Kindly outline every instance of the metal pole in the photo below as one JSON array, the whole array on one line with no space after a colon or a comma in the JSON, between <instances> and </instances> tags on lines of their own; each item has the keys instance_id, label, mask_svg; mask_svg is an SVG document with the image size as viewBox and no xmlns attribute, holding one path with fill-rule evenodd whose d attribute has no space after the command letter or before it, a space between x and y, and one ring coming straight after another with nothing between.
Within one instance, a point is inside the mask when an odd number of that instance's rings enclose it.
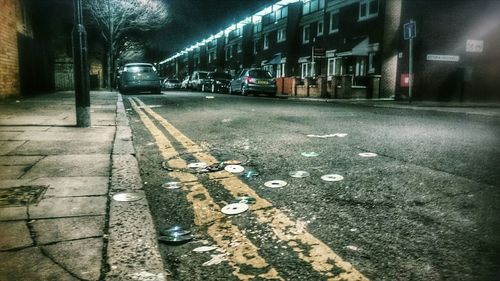
<instances>
[{"instance_id":1,"label":"metal pole","mask_svg":"<svg viewBox=\"0 0 500 281\"><path fill-rule=\"evenodd\" d=\"M413 75L413 38L412 36L409 40L409 103L413 102L412 101ZM410 22L413 22L413 20L410 20Z\"/></svg>"},{"instance_id":2,"label":"metal pole","mask_svg":"<svg viewBox=\"0 0 500 281\"><path fill-rule=\"evenodd\" d=\"M87 56L87 42L86 31L83 22L82 5L80 0L73 0L74 12L74 27L72 32L73 46L74 72L74 76L75 98L77 127L91 127L90 112L89 76Z\"/></svg>"}]
</instances>

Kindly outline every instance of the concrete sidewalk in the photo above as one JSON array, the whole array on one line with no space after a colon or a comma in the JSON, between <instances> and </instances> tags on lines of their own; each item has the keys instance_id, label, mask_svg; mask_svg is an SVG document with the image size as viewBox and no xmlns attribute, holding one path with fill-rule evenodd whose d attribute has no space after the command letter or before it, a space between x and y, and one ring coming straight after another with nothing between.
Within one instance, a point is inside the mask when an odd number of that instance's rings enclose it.
<instances>
[{"instance_id":1,"label":"concrete sidewalk","mask_svg":"<svg viewBox=\"0 0 500 281\"><path fill-rule=\"evenodd\" d=\"M76 128L74 94L70 92L60 92L15 100L0 100L0 280L165 280L166 276L157 246L156 234L145 196L140 200L132 202L118 202L111 198L116 192L131 191L144 195L132 141L131 132L120 95L110 92L92 92L91 97L91 110L92 128Z\"/></svg>"}]
</instances>

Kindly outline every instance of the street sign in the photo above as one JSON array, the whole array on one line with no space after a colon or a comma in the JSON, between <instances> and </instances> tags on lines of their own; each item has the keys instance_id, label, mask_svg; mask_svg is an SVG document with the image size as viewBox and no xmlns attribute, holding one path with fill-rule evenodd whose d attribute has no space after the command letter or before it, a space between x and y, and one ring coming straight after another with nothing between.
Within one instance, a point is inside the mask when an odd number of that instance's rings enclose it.
<instances>
[{"instance_id":1,"label":"street sign","mask_svg":"<svg viewBox=\"0 0 500 281\"><path fill-rule=\"evenodd\" d=\"M407 40L411 39L416 37L416 22L412 21L409 22L404 24L404 39Z\"/></svg>"},{"instance_id":2,"label":"street sign","mask_svg":"<svg viewBox=\"0 0 500 281\"><path fill-rule=\"evenodd\" d=\"M427 54L426 59L429 61L439 61L454 62L458 62L460 59L460 57L455 55L445 55L431 54Z\"/></svg>"}]
</instances>

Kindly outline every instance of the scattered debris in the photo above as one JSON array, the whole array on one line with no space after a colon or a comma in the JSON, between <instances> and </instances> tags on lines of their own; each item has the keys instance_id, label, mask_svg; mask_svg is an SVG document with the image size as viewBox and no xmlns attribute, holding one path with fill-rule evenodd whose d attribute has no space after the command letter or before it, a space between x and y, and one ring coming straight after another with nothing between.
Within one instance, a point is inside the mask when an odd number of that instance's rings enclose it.
<instances>
[{"instance_id":1,"label":"scattered debris","mask_svg":"<svg viewBox=\"0 0 500 281\"><path fill-rule=\"evenodd\" d=\"M302 178L310 176L310 173L306 171L293 171L289 173L290 176L296 178Z\"/></svg>"},{"instance_id":2,"label":"scattered debris","mask_svg":"<svg viewBox=\"0 0 500 281\"><path fill-rule=\"evenodd\" d=\"M246 169L248 171L243 174L243 175L245 178L250 179L254 177L259 176L259 173L258 172L254 170L250 170Z\"/></svg>"},{"instance_id":3,"label":"scattered debris","mask_svg":"<svg viewBox=\"0 0 500 281\"><path fill-rule=\"evenodd\" d=\"M307 157L315 157L319 156L319 154L315 152L305 152L301 153L302 156Z\"/></svg>"},{"instance_id":4,"label":"scattered debris","mask_svg":"<svg viewBox=\"0 0 500 281\"><path fill-rule=\"evenodd\" d=\"M353 251L357 251L360 249L358 247L351 245L346 246L346 248Z\"/></svg>"},{"instance_id":5,"label":"scattered debris","mask_svg":"<svg viewBox=\"0 0 500 281\"><path fill-rule=\"evenodd\" d=\"M226 165L224 169L229 172L232 173L241 173L245 170L243 166L239 165Z\"/></svg>"},{"instance_id":6,"label":"scattered debris","mask_svg":"<svg viewBox=\"0 0 500 281\"><path fill-rule=\"evenodd\" d=\"M264 184L266 187L275 188L283 187L287 185L287 182L282 180L272 180L264 183Z\"/></svg>"},{"instance_id":7,"label":"scattered debris","mask_svg":"<svg viewBox=\"0 0 500 281\"><path fill-rule=\"evenodd\" d=\"M243 203L248 205L257 203L256 202L256 199L253 197L247 196L244 196L240 197L236 197L235 200L236 202L234 203Z\"/></svg>"},{"instance_id":8,"label":"scattered debris","mask_svg":"<svg viewBox=\"0 0 500 281\"><path fill-rule=\"evenodd\" d=\"M358 155L362 157L374 157L379 156L375 153L367 152L363 153L359 153Z\"/></svg>"},{"instance_id":9,"label":"scattered debris","mask_svg":"<svg viewBox=\"0 0 500 281\"><path fill-rule=\"evenodd\" d=\"M162 242L173 244L176 244L186 242L191 240L194 238L190 235L170 235L168 236L162 236L158 237L158 240Z\"/></svg>"},{"instance_id":10,"label":"scattered debris","mask_svg":"<svg viewBox=\"0 0 500 281\"><path fill-rule=\"evenodd\" d=\"M198 247L192 250L194 252L199 252L197 253L206 252L212 251L217 249L217 247L213 246L200 246L202 247Z\"/></svg>"},{"instance_id":11,"label":"scattered debris","mask_svg":"<svg viewBox=\"0 0 500 281\"><path fill-rule=\"evenodd\" d=\"M208 172L214 172L219 171L223 169L224 169L224 164L223 162L221 163L215 163L210 165L205 168L207 171Z\"/></svg>"},{"instance_id":12,"label":"scattered debris","mask_svg":"<svg viewBox=\"0 0 500 281\"><path fill-rule=\"evenodd\" d=\"M204 266L208 266L220 264L221 262L226 261L228 260L227 253L223 253L225 254L211 255L212 259L202 264Z\"/></svg>"},{"instance_id":13,"label":"scattered debris","mask_svg":"<svg viewBox=\"0 0 500 281\"><path fill-rule=\"evenodd\" d=\"M162 187L166 189L178 189L182 187L182 183L178 182L167 182L163 184Z\"/></svg>"},{"instance_id":14,"label":"scattered debris","mask_svg":"<svg viewBox=\"0 0 500 281\"><path fill-rule=\"evenodd\" d=\"M162 168L163 168L168 171L173 171L173 169L168 166L168 162L167 161L163 161L162 164Z\"/></svg>"},{"instance_id":15,"label":"scattered debris","mask_svg":"<svg viewBox=\"0 0 500 281\"><path fill-rule=\"evenodd\" d=\"M187 165L188 168L193 169L203 169L207 167L207 164L203 162L193 162L195 163L191 163Z\"/></svg>"},{"instance_id":16,"label":"scattered debris","mask_svg":"<svg viewBox=\"0 0 500 281\"><path fill-rule=\"evenodd\" d=\"M321 179L324 181L331 182L340 181L344 179L344 177L340 175L336 174L329 174L321 176Z\"/></svg>"},{"instance_id":17,"label":"scattered debris","mask_svg":"<svg viewBox=\"0 0 500 281\"><path fill-rule=\"evenodd\" d=\"M159 231L162 236L161 236L157 239L160 241L168 243L181 243L186 242L192 240L191 231L187 229L184 229L182 226L178 225L174 225L170 227Z\"/></svg>"},{"instance_id":18,"label":"scattered debris","mask_svg":"<svg viewBox=\"0 0 500 281\"><path fill-rule=\"evenodd\" d=\"M243 203L232 203L234 204L229 204L224 207L221 209L222 213L229 215L233 215L242 213L248 210L249 206L247 204Z\"/></svg>"},{"instance_id":19,"label":"scattered debris","mask_svg":"<svg viewBox=\"0 0 500 281\"><path fill-rule=\"evenodd\" d=\"M139 200L143 198L143 195L140 194L135 192L121 192L116 194L112 197L115 201L124 202L128 202L135 201Z\"/></svg>"},{"instance_id":20,"label":"scattered debris","mask_svg":"<svg viewBox=\"0 0 500 281\"><path fill-rule=\"evenodd\" d=\"M236 160L227 160L223 162L224 164L229 165L241 165L242 161Z\"/></svg>"},{"instance_id":21,"label":"scattered debris","mask_svg":"<svg viewBox=\"0 0 500 281\"><path fill-rule=\"evenodd\" d=\"M343 138L344 137L348 135L349 134L343 133L336 133L332 134L322 135L317 135L311 134L307 135L308 137L317 138L324 138L339 137Z\"/></svg>"}]
</instances>

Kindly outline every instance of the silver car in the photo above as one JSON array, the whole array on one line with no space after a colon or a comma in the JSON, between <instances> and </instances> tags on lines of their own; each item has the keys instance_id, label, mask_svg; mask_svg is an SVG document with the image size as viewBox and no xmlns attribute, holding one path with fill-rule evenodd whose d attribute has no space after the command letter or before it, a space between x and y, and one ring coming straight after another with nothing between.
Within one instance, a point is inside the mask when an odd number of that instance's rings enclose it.
<instances>
[{"instance_id":1,"label":"silver car","mask_svg":"<svg viewBox=\"0 0 500 281\"><path fill-rule=\"evenodd\" d=\"M120 75L119 84L119 89L120 93L124 94L131 93L150 92L154 94L161 94L161 82L155 69L153 65L148 63L129 63L124 66L122 71Z\"/></svg>"},{"instance_id":2,"label":"silver car","mask_svg":"<svg viewBox=\"0 0 500 281\"><path fill-rule=\"evenodd\" d=\"M271 73L265 70L261 69L252 68L250 69L245 69L234 79L230 82L229 87L229 93L241 93L242 95L246 95L251 92L254 93L262 93L266 94L270 96L275 96L277 89L276 82Z\"/></svg>"}]
</instances>

